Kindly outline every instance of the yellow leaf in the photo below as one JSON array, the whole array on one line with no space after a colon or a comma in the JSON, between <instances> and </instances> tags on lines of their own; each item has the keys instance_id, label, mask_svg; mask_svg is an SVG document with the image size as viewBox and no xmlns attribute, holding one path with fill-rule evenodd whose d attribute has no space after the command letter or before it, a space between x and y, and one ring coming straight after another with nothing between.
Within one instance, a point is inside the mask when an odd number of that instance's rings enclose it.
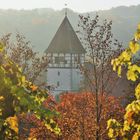
<instances>
[{"instance_id":1,"label":"yellow leaf","mask_svg":"<svg viewBox=\"0 0 140 140\"><path fill-rule=\"evenodd\" d=\"M113 138L114 134L113 136L114 130L111 128L110 127L108 134L109 138Z\"/></svg>"},{"instance_id":2,"label":"yellow leaf","mask_svg":"<svg viewBox=\"0 0 140 140\"><path fill-rule=\"evenodd\" d=\"M126 61L130 61L131 57L131 54L126 50L122 52L122 53L119 57L121 60Z\"/></svg>"},{"instance_id":3,"label":"yellow leaf","mask_svg":"<svg viewBox=\"0 0 140 140\"><path fill-rule=\"evenodd\" d=\"M13 116L15 117L10 117L6 119L6 122L9 124L10 128L18 134L18 123L17 116Z\"/></svg>"},{"instance_id":4,"label":"yellow leaf","mask_svg":"<svg viewBox=\"0 0 140 140\"><path fill-rule=\"evenodd\" d=\"M2 116L2 109L0 109L0 116Z\"/></svg>"},{"instance_id":5,"label":"yellow leaf","mask_svg":"<svg viewBox=\"0 0 140 140\"><path fill-rule=\"evenodd\" d=\"M26 79L25 76L22 76L21 80L23 84L24 82L25 84Z\"/></svg>"},{"instance_id":6,"label":"yellow leaf","mask_svg":"<svg viewBox=\"0 0 140 140\"><path fill-rule=\"evenodd\" d=\"M131 69L127 71L127 79L129 80L136 81L136 80L138 77L137 73L136 75Z\"/></svg>"},{"instance_id":7,"label":"yellow leaf","mask_svg":"<svg viewBox=\"0 0 140 140\"><path fill-rule=\"evenodd\" d=\"M130 127L127 121L125 121L124 124L123 131L129 131L130 129Z\"/></svg>"},{"instance_id":8,"label":"yellow leaf","mask_svg":"<svg viewBox=\"0 0 140 140\"><path fill-rule=\"evenodd\" d=\"M119 66L118 69L118 76L121 77L121 66Z\"/></svg>"},{"instance_id":9,"label":"yellow leaf","mask_svg":"<svg viewBox=\"0 0 140 140\"><path fill-rule=\"evenodd\" d=\"M136 81L138 77L138 71L140 74L140 67L136 65L130 65L132 66L128 66L127 77L128 80Z\"/></svg>"},{"instance_id":10,"label":"yellow leaf","mask_svg":"<svg viewBox=\"0 0 140 140\"><path fill-rule=\"evenodd\" d=\"M138 100L140 99L140 82L135 89L135 95Z\"/></svg>"},{"instance_id":11,"label":"yellow leaf","mask_svg":"<svg viewBox=\"0 0 140 140\"><path fill-rule=\"evenodd\" d=\"M138 133L135 133L132 138L132 140L139 140L139 138Z\"/></svg>"},{"instance_id":12,"label":"yellow leaf","mask_svg":"<svg viewBox=\"0 0 140 140\"><path fill-rule=\"evenodd\" d=\"M0 101L3 101L4 99L4 97L2 96L0 96Z\"/></svg>"},{"instance_id":13,"label":"yellow leaf","mask_svg":"<svg viewBox=\"0 0 140 140\"><path fill-rule=\"evenodd\" d=\"M129 43L129 47L132 53L134 54L139 51L140 47L140 45L139 44L132 41Z\"/></svg>"}]
</instances>

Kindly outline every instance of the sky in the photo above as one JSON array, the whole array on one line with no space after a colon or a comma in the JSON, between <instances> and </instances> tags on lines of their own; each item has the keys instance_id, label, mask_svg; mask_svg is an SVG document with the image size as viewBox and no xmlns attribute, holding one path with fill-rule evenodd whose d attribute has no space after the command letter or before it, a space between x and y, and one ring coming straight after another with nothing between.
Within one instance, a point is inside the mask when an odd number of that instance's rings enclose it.
<instances>
[{"instance_id":1,"label":"sky","mask_svg":"<svg viewBox=\"0 0 140 140\"><path fill-rule=\"evenodd\" d=\"M65 4L66 2L68 6L67 7L77 12L86 12L98 10L102 10L109 9L113 7L122 6L127 6L140 4L140 0L0 0L0 8L3 9L19 9L17 10L23 9L27 9L44 8L52 8L56 10L60 10L64 8L65 8Z\"/></svg>"}]
</instances>

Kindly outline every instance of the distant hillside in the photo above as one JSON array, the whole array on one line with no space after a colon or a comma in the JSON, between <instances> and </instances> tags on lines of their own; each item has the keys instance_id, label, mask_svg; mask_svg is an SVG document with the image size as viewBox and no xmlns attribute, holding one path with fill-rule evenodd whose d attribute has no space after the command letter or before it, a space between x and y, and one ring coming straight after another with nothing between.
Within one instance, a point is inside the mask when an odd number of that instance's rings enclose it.
<instances>
[{"instance_id":1,"label":"distant hillside","mask_svg":"<svg viewBox=\"0 0 140 140\"><path fill-rule=\"evenodd\" d=\"M60 24L64 17L64 9L60 11L56 11L52 9L43 8L45 9L23 10L0 10L0 35L3 35L10 32L11 33L15 34L17 32L21 33L26 36L27 39L31 41L36 50L43 52L48 46L51 40L58 28ZM94 16L97 12L100 15L101 19L105 19L105 18L113 20L113 31L115 38L116 38L125 43L129 41L131 38L135 30L137 25L140 21L140 5L136 6L126 7L123 6L115 8L109 9L111 10L98 11L90 12L90 15ZM68 10L68 16L71 23L75 30L77 30L78 18L79 13L76 13L71 10ZM82 13L85 14L87 13Z\"/></svg>"}]
</instances>

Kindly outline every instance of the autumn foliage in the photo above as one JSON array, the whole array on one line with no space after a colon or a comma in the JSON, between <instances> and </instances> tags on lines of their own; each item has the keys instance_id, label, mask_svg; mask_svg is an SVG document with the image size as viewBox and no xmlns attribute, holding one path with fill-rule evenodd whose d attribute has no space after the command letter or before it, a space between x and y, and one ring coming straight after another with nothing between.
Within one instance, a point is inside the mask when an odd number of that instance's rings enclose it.
<instances>
[{"instance_id":1,"label":"autumn foliage","mask_svg":"<svg viewBox=\"0 0 140 140\"><path fill-rule=\"evenodd\" d=\"M39 121L41 122L40 126L44 127L46 131L51 133L51 131L55 133L55 134L59 134L60 130L57 125L53 118L57 113L55 110L51 110L43 105L44 101L48 98L49 95L47 90L41 88L35 85L26 79L25 75L23 75L22 70L20 67L7 56L5 50L5 46L3 42L0 42L0 95L0 139L3 140L17 140L21 139L22 135L24 135L24 129L27 129L28 133L30 134L31 132L32 124L28 125L28 130L25 125L21 125L27 123L21 123L22 119L23 118L23 122L25 119L21 116L23 115L27 116L26 119L29 120L29 116L33 115L34 119L34 121L38 122ZM31 135L27 135L27 138L30 138L30 136ZM38 136L34 136L35 139ZM49 134L48 132L46 135Z\"/></svg>"},{"instance_id":2,"label":"autumn foliage","mask_svg":"<svg viewBox=\"0 0 140 140\"><path fill-rule=\"evenodd\" d=\"M110 139L114 140L118 139L129 140L139 140L140 138L140 84L138 80L139 80L140 68L139 64L135 63L136 54L139 53L140 47L140 23L134 36L134 39L130 41L129 46L129 47L124 50L118 57L112 60L113 70L117 72L119 77L121 77L122 72L122 68L124 68L124 66L127 70L126 75L128 80L130 80L137 83L138 81L138 83L135 89L135 95L136 99L129 104L127 106L125 109L126 112L124 116L124 120L123 123L118 122L117 120L113 119L108 120L108 135ZM137 59L139 60L139 56Z\"/></svg>"},{"instance_id":3,"label":"autumn foliage","mask_svg":"<svg viewBox=\"0 0 140 140\"><path fill-rule=\"evenodd\" d=\"M62 94L60 97L60 102L56 105L56 109L61 113L60 118L58 118L58 122L60 129L61 127L62 134L60 137L60 139L74 140L93 140L95 139L96 125L96 119L95 115L96 115L95 109L96 111L95 104L95 95L90 93L68 93L66 94ZM116 118L120 120L122 120L123 113L123 109L120 104L119 101L119 100L112 96L108 96L104 95L105 96L99 96L99 100L102 105L102 110L103 110L101 114L100 121L99 131L101 132L100 138L103 139L107 138L107 136L106 121L111 117Z\"/></svg>"},{"instance_id":4,"label":"autumn foliage","mask_svg":"<svg viewBox=\"0 0 140 140\"><path fill-rule=\"evenodd\" d=\"M20 125L21 126L19 131L21 131L20 136L20 140L30 139L33 140L31 139L40 140L45 140L47 139L52 140L56 139L57 136L54 134L56 133L54 133L47 128L45 123L34 115L35 114L23 114L25 115L21 115L19 116L20 122L19 121ZM48 119L47 122L49 124L51 124L51 127L54 128L56 127L56 125L53 121Z\"/></svg>"}]
</instances>

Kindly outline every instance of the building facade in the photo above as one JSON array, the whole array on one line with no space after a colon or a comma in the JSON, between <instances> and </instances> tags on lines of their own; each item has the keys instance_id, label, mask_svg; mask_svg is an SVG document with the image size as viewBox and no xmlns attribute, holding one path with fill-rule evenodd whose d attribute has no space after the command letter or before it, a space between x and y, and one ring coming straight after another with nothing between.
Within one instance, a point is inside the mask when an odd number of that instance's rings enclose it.
<instances>
[{"instance_id":1,"label":"building facade","mask_svg":"<svg viewBox=\"0 0 140 140\"><path fill-rule=\"evenodd\" d=\"M85 50L82 45L69 21L67 16L66 14L62 22L55 35L46 51L49 61L49 66L47 70L47 82L49 85L53 85L54 87L53 93L56 94L60 94L58 93L69 91L78 91L80 87L80 83L83 77L79 69L79 65L84 63L85 59Z\"/></svg>"}]
</instances>

